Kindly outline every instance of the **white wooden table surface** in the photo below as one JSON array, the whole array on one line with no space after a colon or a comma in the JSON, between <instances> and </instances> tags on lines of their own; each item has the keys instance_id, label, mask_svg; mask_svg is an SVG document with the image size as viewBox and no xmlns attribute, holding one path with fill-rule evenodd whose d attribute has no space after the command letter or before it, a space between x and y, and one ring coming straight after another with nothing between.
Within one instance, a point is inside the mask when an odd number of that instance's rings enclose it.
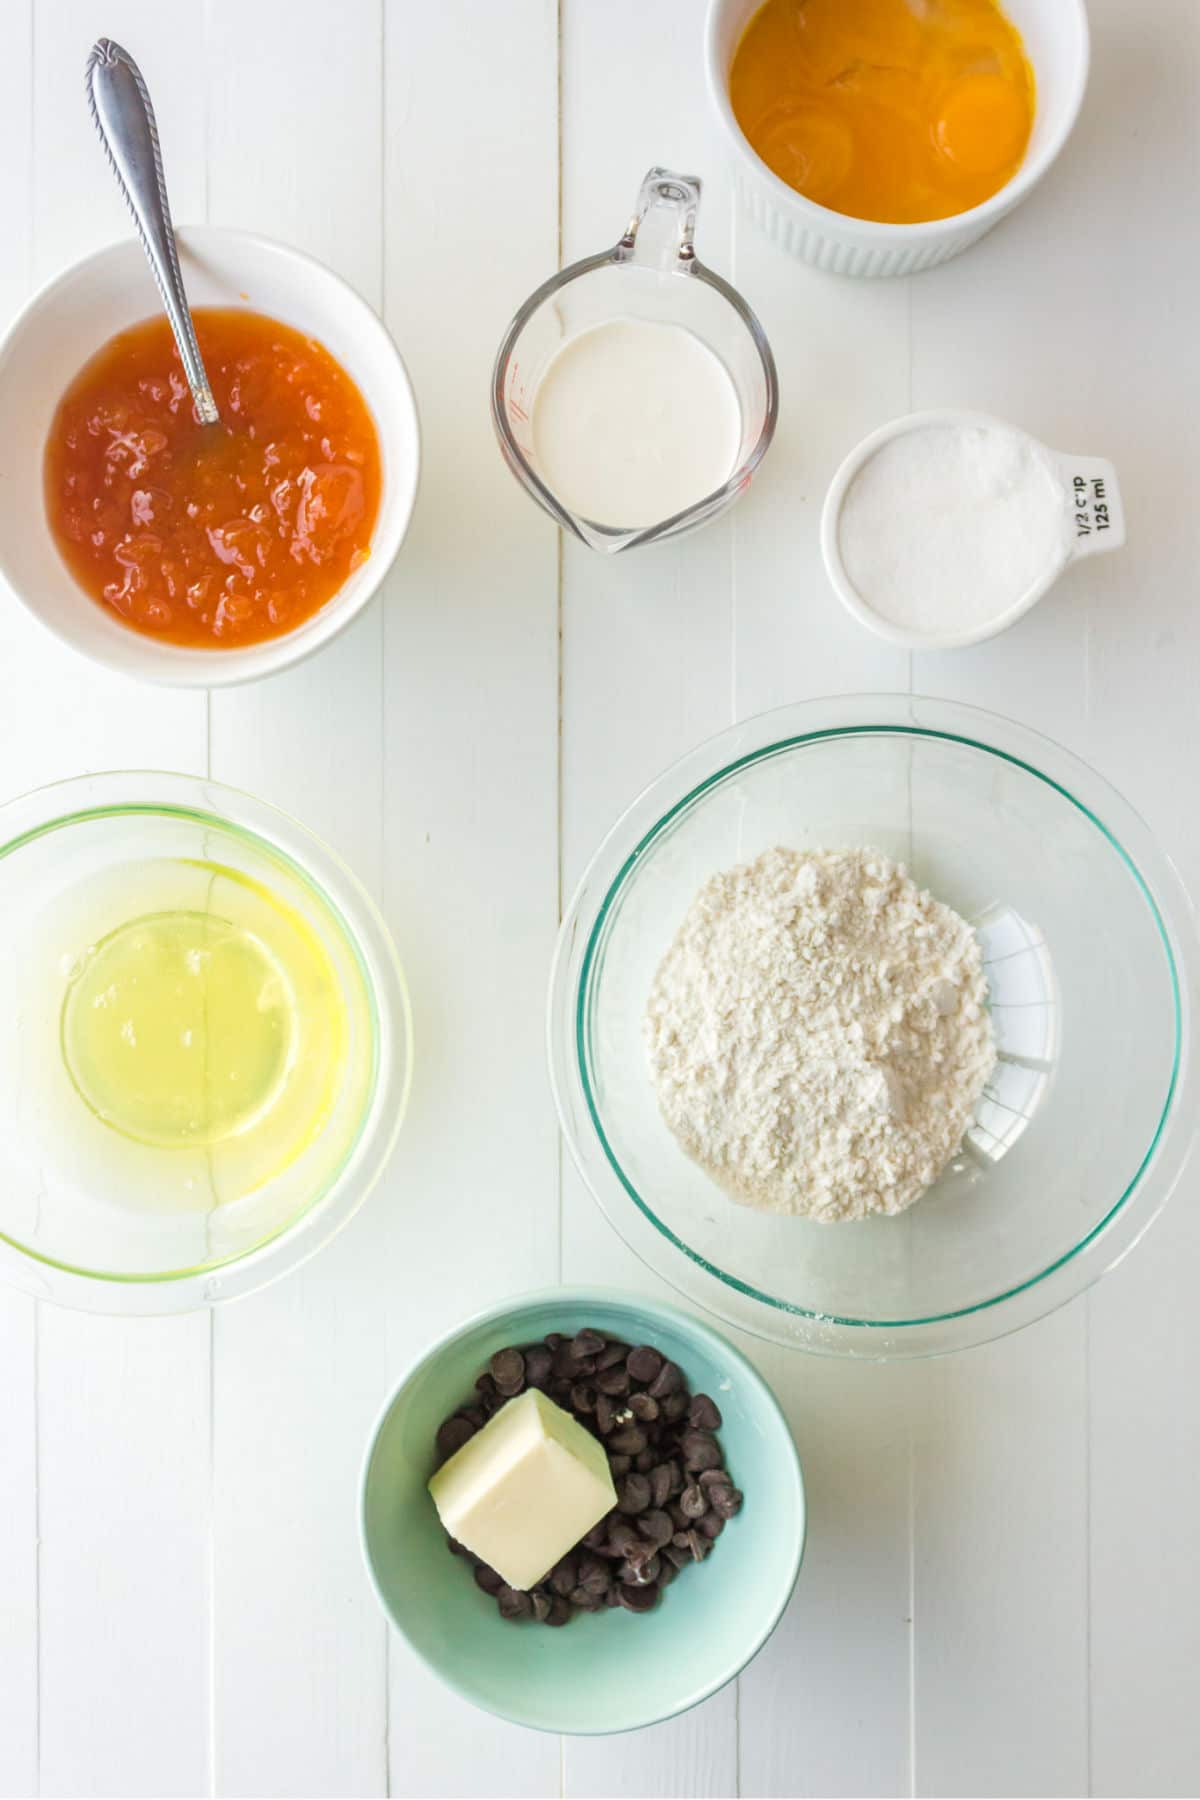
<instances>
[{"instance_id":1,"label":"white wooden table surface","mask_svg":"<svg viewBox=\"0 0 1200 1800\"><path fill-rule=\"evenodd\" d=\"M138 688L61 650L10 602L0 607L0 788L4 796L87 769L148 766L212 773L292 809L347 857L382 901L411 976L419 1040L412 1105L394 1162L368 1206L320 1258L269 1291L211 1316L128 1322L75 1315L0 1294L0 1790L6 1795L592 1795L1195 1794L1200 1786L1200 1569L1197 1558L1200 1177L1192 1175L1148 1239L1100 1289L1017 1338L938 1364L851 1367L751 1345L790 1413L810 1484L810 1551L786 1622L743 1678L689 1717L631 1737L558 1742L470 1712L388 1635L359 1561L354 1496L366 1431L389 1385L432 1335L507 1292L574 1277L652 1283L607 1227L560 1150L541 1047L545 981L561 902L616 812L671 759L735 718L808 695L909 687L995 707L1059 737L1125 789L1199 887L1196 528L1191 486L1200 450L1200 4L1195 0L1092 0L1095 67L1082 121L1058 168L1016 216L958 262L908 282L855 285L808 272L737 219L702 88L698 0L97 0L4 0L0 82L0 309L128 225L85 113L82 62L94 36L114 34L140 57L157 101L177 217L258 229L296 243L345 274L387 318L418 388L426 457L416 523L383 597L337 644L293 674L211 697ZM502 468L486 412L490 358L514 306L555 266L613 241L652 162L704 176L699 254L743 289L774 342L784 392L780 434L751 495L727 520L682 543L607 561L559 538ZM995 410L1059 447L1112 456L1125 486L1130 547L1075 570L1048 602L993 646L914 658L880 646L843 615L822 579L816 531L824 485L846 449L889 415L943 403Z\"/></svg>"}]
</instances>

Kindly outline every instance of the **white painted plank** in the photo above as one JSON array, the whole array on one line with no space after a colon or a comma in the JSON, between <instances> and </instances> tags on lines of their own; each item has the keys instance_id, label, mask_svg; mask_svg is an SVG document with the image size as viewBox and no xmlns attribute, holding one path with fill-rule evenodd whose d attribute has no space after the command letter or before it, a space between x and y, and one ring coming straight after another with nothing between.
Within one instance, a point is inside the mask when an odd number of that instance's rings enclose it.
<instances>
[{"instance_id":1,"label":"white painted plank","mask_svg":"<svg viewBox=\"0 0 1200 1800\"><path fill-rule=\"evenodd\" d=\"M731 721L731 527L721 521L693 537L606 559L571 541L563 545L562 722L563 767L562 868L565 901L603 834L640 789L693 744ZM562 8L563 262L568 263L615 242L634 206L643 175L654 164L701 176L704 188L695 241L700 258L722 274L730 267L730 198L725 170L707 155L697 10L681 0L656 8L653 23L633 0L598 8L582 0L569 0ZM620 1738L567 1740L563 1759L566 1794L730 1794L737 1784L736 1685L683 1718ZM563 1278L603 1281L675 1297L642 1268L605 1222L569 1162L563 1176Z\"/></svg>"},{"instance_id":2,"label":"white painted plank","mask_svg":"<svg viewBox=\"0 0 1200 1800\"><path fill-rule=\"evenodd\" d=\"M386 1297L374 1228L393 1190L385 1183L359 1218L316 1260L283 1282L214 1317L214 1780L217 1793L311 1795L383 1793L387 1784L385 1631L362 1569L355 1525L357 1472L379 1395ZM381 97L379 61L383 17L377 0L355 0L316 29L276 0L249 9L233 0L217 0L208 7L208 217L216 223L260 231L301 247L336 269L373 303L380 301ZM270 681L212 695L212 773L284 807L326 838L378 895L381 860L382 745L381 612L378 603L319 657Z\"/></svg>"},{"instance_id":3,"label":"white painted plank","mask_svg":"<svg viewBox=\"0 0 1200 1800\"><path fill-rule=\"evenodd\" d=\"M140 1794L203 1791L208 1781L207 1327L205 1321L122 1321L79 1318L41 1308L39 1332L40 1616L40 1781L42 1793ZM205 742L204 698L152 692L92 667L52 641L10 605L0 626L0 709L5 720L5 787L11 791L92 768L154 766L203 771ZM39 282L93 246L127 232L126 219L82 102L82 67L98 25L92 6L73 2L35 13L31 274ZM167 23L143 4L117 3L104 19L104 29L125 37L144 62L159 101L173 190L186 207L202 189L202 102L176 57Z\"/></svg>"},{"instance_id":4,"label":"white painted plank","mask_svg":"<svg viewBox=\"0 0 1200 1800\"><path fill-rule=\"evenodd\" d=\"M1097 47L1088 179L1107 194L1111 222L1123 228L1104 240L1104 269L1092 295L1075 294L1098 341L1127 347L1112 369L1094 371L1095 404L1122 480L1132 528L1128 550L1096 563L1097 587L1088 643L1093 758L1143 811L1195 895L1200 889L1200 836L1193 799L1197 775L1195 673L1200 655L1200 619L1196 607L1196 529L1179 476L1196 465L1200 434L1194 399L1200 374L1200 354L1186 321L1187 297L1200 287L1200 238L1191 222L1181 231L1175 213L1184 171L1197 167L1200 12L1185 0L1171 0L1137 21L1115 0L1097 0L1092 11ZM1191 1395L1200 1347L1193 1279L1200 1254L1200 1179L1194 1165L1161 1220L1123 1266L1091 1294L1091 1782L1095 1794L1188 1795L1200 1791L1200 1735L1196 1726L1194 1673L1200 1662L1200 1576L1193 1550L1200 1428Z\"/></svg>"},{"instance_id":5,"label":"white painted plank","mask_svg":"<svg viewBox=\"0 0 1200 1800\"><path fill-rule=\"evenodd\" d=\"M43 1550L40 1592L43 1636L41 1793L45 1795L190 1795L207 1791L209 1663L208 1623L209 1325L205 1315L134 1321L99 1318L44 1306L41 1315L40 1520Z\"/></svg>"},{"instance_id":6,"label":"white painted plank","mask_svg":"<svg viewBox=\"0 0 1200 1800\"><path fill-rule=\"evenodd\" d=\"M922 1794L1078 1794L1088 1788L1087 1314L1079 1303L1015 1338L914 1372L915 1785ZM1091 354L1080 354L1080 321L1094 319L1113 227L1108 114L1106 56L1112 54L1099 30L1091 100L1075 138L1044 187L1009 222L958 262L912 284L913 405L957 404L996 412L1068 451L1103 439L1119 462L1124 412ZM1076 571L1036 612L995 643L970 651L914 659L914 687L1007 712L1089 755L1098 725L1089 712L1088 635L1111 576L1102 561Z\"/></svg>"},{"instance_id":7,"label":"white painted plank","mask_svg":"<svg viewBox=\"0 0 1200 1800\"><path fill-rule=\"evenodd\" d=\"M741 1679L741 1784L744 1793L778 1795L889 1795L909 1792L910 1711L909 1370L842 1365L763 1344L753 1354L786 1408L801 1451L811 1512L805 1563L791 1606L775 1638ZM908 688L908 658L867 636L844 612L828 586L820 556L819 523L825 488L839 462L864 433L909 406L908 295L904 283L855 283L823 276L785 255L740 215L736 224L735 281L760 314L778 361L781 389L780 430L753 492L735 515L735 704L739 717L821 694Z\"/></svg>"},{"instance_id":8,"label":"white painted plank","mask_svg":"<svg viewBox=\"0 0 1200 1800\"><path fill-rule=\"evenodd\" d=\"M0 1793L6 1799L34 1792L37 1784L38 1696L37 1548L36 1312L33 1301L14 1293L0 1291L0 1445L0 1590L7 1602L0 1609ZM25 298L31 281L31 222L32 14L27 10L8 24L5 56L0 64L0 160L9 177L0 187L0 239L8 249L0 264L0 325L5 326ZM14 609L6 594L1 608L5 619ZM7 645L0 626L0 645Z\"/></svg>"},{"instance_id":9,"label":"white painted plank","mask_svg":"<svg viewBox=\"0 0 1200 1800\"><path fill-rule=\"evenodd\" d=\"M422 416L424 459L421 499L397 574L385 629L385 894L412 981L417 1047L412 1105L396 1159L383 1260L394 1286L381 1388L438 1332L498 1296L551 1282L555 1276L557 1146L541 1050L544 986L556 925L557 623L555 534L516 490L493 441L486 404L492 356L512 310L553 264L556 250L556 10L549 0L521 0L498 9L457 0L434 7L389 8L386 44L385 316L411 368ZM392 1640L389 1742L393 1793L553 1795L559 1791L559 1742L471 1712Z\"/></svg>"},{"instance_id":10,"label":"white painted plank","mask_svg":"<svg viewBox=\"0 0 1200 1800\"><path fill-rule=\"evenodd\" d=\"M0 1611L0 1795L11 1800L36 1792L38 1777L38 1544L35 1303L20 1294L0 1292L0 1446L0 1587L5 1599Z\"/></svg>"}]
</instances>

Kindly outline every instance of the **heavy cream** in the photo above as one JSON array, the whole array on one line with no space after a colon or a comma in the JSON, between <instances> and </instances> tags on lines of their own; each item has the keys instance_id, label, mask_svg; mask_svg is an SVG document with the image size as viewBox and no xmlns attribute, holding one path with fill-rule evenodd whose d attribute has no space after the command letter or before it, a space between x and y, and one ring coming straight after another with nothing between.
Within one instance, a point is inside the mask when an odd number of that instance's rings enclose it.
<instances>
[{"instance_id":1,"label":"heavy cream","mask_svg":"<svg viewBox=\"0 0 1200 1800\"><path fill-rule=\"evenodd\" d=\"M541 479L568 511L591 523L612 528L640 529L659 524L692 507L723 486L736 467L741 437L741 412L735 386L723 363L699 338L681 326L618 317L576 334L556 352L537 385L532 407L533 462Z\"/></svg>"}]
</instances>

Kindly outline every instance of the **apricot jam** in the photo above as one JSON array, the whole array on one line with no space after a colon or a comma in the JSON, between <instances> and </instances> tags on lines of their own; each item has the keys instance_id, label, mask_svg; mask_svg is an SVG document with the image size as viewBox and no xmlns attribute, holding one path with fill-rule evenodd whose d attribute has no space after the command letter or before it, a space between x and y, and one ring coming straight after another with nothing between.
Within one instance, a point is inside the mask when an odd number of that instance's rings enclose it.
<instances>
[{"instance_id":1,"label":"apricot jam","mask_svg":"<svg viewBox=\"0 0 1200 1800\"><path fill-rule=\"evenodd\" d=\"M982 203L1010 181L1023 160L1034 122L1034 80L1019 34L994 0L767 0L752 18L735 53L729 80L730 100L739 125L754 151L782 180L808 198L845 216L890 223L913 223L953 216Z\"/></svg>"},{"instance_id":2,"label":"apricot jam","mask_svg":"<svg viewBox=\"0 0 1200 1800\"><path fill-rule=\"evenodd\" d=\"M363 397L346 372L320 344L278 321L241 309L196 309L194 325L221 420L214 426L199 425L166 317L144 322L110 339L71 382L57 409L44 452L47 518L63 558L85 592L138 631L181 645L236 648L282 635L316 613L367 557L382 485L378 436Z\"/></svg>"}]
</instances>

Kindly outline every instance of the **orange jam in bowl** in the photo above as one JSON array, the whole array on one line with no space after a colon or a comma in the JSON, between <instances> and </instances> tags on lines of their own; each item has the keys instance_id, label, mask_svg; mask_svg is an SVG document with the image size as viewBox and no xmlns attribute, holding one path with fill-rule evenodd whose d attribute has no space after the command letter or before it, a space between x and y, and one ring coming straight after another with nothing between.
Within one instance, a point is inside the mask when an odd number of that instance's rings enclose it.
<instances>
[{"instance_id":1,"label":"orange jam in bowl","mask_svg":"<svg viewBox=\"0 0 1200 1800\"><path fill-rule=\"evenodd\" d=\"M951 217L983 203L1008 183L1023 161L1036 111L1034 78L1019 35L994 0L767 0L753 16L737 48L729 76L730 102L741 130L758 156L787 184L816 203L848 216L879 222L909 224Z\"/></svg>"},{"instance_id":2,"label":"orange jam in bowl","mask_svg":"<svg viewBox=\"0 0 1200 1800\"><path fill-rule=\"evenodd\" d=\"M347 373L319 343L282 323L240 308L199 308L192 316L221 421L209 427L198 422L167 319L153 318L112 337L73 379L56 410L45 448L45 498L48 522L62 557L84 591L134 629L173 644L211 648L238 648L281 636L315 614L367 558L381 494L381 457L375 425L362 395Z\"/></svg>"}]
</instances>

